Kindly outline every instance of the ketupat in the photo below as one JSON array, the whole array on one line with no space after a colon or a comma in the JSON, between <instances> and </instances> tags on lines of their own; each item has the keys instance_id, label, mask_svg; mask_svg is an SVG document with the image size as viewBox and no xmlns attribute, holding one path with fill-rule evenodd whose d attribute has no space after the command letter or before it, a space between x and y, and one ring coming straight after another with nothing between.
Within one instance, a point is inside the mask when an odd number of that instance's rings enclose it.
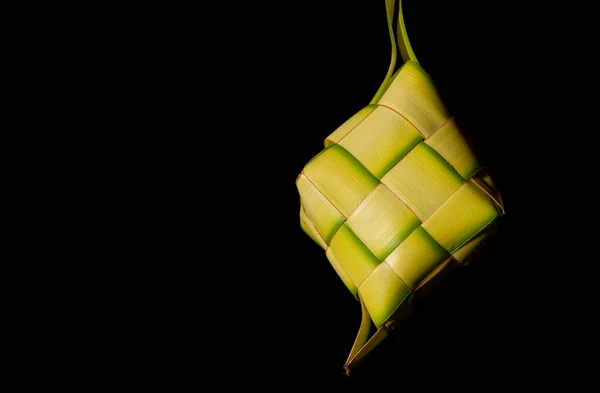
<instances>
[{"instance_id":1,"label":"ketupat","mask_svg":"<svg viewBox=\"0 0 600 393\"><path fill-rule=\"evenodd\" d=\"M325 139L325 148L304 167L296 182L301 201L300 216L301 228L326 251L326 256L345 285L361 304L363 321L344 367L347 373L388 335L389 331L410 314L412 297L426 293L443 273L467 264L479 248L494 231L498 217L505 213L500 195L485 168L481 167L453 119L447 111L432 81L417 60L406 33L400 0L396 30L392 25L396 0L386 0L387 21L392 45L391 61L386 77L370 103L334 131ZM398 49L405 63L395 71ZM371 335L372 324L378 329Z\"/></svg>"}]
</instances>

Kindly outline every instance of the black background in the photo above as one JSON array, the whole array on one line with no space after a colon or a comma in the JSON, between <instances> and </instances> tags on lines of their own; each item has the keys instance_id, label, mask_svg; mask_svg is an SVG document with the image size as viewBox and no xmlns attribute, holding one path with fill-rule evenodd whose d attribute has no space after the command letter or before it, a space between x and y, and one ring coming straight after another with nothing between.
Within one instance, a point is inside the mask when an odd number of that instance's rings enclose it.
<instances>
[{"instance_id":1,"label":"black background","mask_svg":"<svg viewBox=\"0 0 600 393\"><path fill-rule=\"evenodd\" d=\"M431 297L419 300L410 319L381 344L349 378L343 375L343 366L360 323L360 308L329 264L323 251L300 229L296 178L306 163L323 148L323 139L371 100L387 71L390 48L383 0L351 2L332 0L273 4L237 4L223 10L179 11L143 22L149 27L137 32L125 47L126 57L144 54L130 75L144 74L137 92L149 105L141 113L149 128L161 131L144 135L160 148L148 149L150 193L155 200L142 220L153 232L139 249L148 254L135 273L137 285L117 316L118 338L129 343L115 352L124 364L139 366L138 380L195 386L214 376L219 386L231 384L288 391L300 385L318 388L384 385L393 389L441 387L488 389L492 387L536 386L578 381L587 371L574 353L588 350L589 324L583 320L593 314L588 287L581 282L596 257L579 224L586 221L586 187L594 178L574 179L591 155L580 153L585 146L575 138L584 127L574 121L581 111L565 88L579 79L578 73L566 75L575 65L562 55L553 20L540 9L512 3L427 0L405 0L407 30L419 62L436 82L442 98L492 174L502 193L507 214L500 221L499 231L468 267L459 271Z\"/></svg>"}]
</instances>

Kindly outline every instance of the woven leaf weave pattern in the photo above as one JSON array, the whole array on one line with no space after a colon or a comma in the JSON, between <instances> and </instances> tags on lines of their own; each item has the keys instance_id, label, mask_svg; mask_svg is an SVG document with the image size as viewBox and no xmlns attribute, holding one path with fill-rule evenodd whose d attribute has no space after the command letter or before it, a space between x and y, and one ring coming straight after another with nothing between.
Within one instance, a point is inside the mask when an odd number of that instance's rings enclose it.
<instances>
[{"instance_id":1,"label":"woven leaf weave pattern","mask_svg":"<svg viewBox=\"0 0 600 393\"><path fill-rule=\"evenodd\" d=\"M495 196L491 178L480 174L480 165L453 119L449 115L429 77L417 62L407 61L398 71L380 100L364 108L343 124L325 140L325 148L305 166L296 183L301 199L300 220L303 230L326 251L327 258L350 292L363 301L373 322L378 328L386 324L401 305L447 266L466 263L484 239L486 231L502 212L501 204Z\"/></svg>"}]
</instances>

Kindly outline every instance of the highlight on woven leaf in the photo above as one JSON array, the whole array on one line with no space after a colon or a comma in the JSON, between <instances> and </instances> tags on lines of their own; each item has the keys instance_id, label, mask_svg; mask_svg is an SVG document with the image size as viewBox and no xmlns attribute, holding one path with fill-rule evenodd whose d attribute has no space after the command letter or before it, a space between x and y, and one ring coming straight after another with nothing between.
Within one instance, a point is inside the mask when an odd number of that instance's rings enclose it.
<instances>
[{"instance_id":1,"label":"highlight on woven leaf","mask_svg":"<svg viewBox=\"0 0 600 393\"><path fill-rule=\"evenodd\" d=\"M345 217L340 212L332 203L306 176L302 175L297 179L297 185L301 198L303 202L301 212L304 218L305 225L313 230L315 236L321 239L327 244L339 226L345 221Z\"/></svg>"},{"instance_id":2,"label":"highlight on woven leaf","mask_svg":"<svg viewBox=\"0 0 600 393\"><path fill-rule=\"evenodd\" d=\"M361 162L373 175L379 179L396 163L401 159L418 143L423 140L422 135L404 118L398 115L390 109L379 105L366 118L337 143Z\"/></svg>"},{"instance_id":3,"label":"highlight on woven leaf","mask_svg":"<svg viewBox=\"0 0 600 393\"><path fill-rule=\"evenodd\" d=\"M470 182L466 182L453 194L447 200L427 221L423 223L423 227L440 245L450 252L455 251L468 240L498 217L499 213L494 201L478 187L474 185Z\"/></svg>"},{"instance_id":4,"label":"highlight on woven leaf","mask_svg":"<svg viewBox=\"0 0 600 393\"><path fill-rule=\"evenodd\" d=\"M350 292L356 297L357 295L358 289L349 275L343 266L338 260L333 253L332 248L326 248L326 254L327 258L336 272Z\"/></svg>"},{"instance_id":5,"label":"highlight on woven leaf","mask_svg":"<svg viewBox=\"0 0 600 393\"><path fill-rule=\"evenodd\" d=\"M404 204L384 185L380 184L366 197L347 220L347 225L375 255L381 261L419 225L420 221L405 204Z\"/></svg>"},{"instance_id":6,"label":"highlight on woven leaf","mask_svg":"<svg viewBox=\"0 0 600 393\"><path fill-rule=\"evenodd\" d=\"M376 327L379 328L385 323L398 306L412 293L410 289L395 273L388 264L382 263L366 278L359 288L359 292Z\"/></svg>"},{"instance_id":7,"label":"highlight on woven leaf","mask_svg":"<svg viewBox=\"0 0 600 393\"><path fill-rule=\"evenodd\" d=\"M316 228L314 224L310 220L306 214L305 210L302 207L300 210L300 221L302 230L314 241L323 249L327 249L327 244Z\"/></svg>"},{"instance_id":8,"label":"highlight on woven leaf","mask_svg":"<svg viewBox=\"0 0 600 393\"><path fill-rule=\"evenodd\" d=\"M368 105L362 109L350 118L340 126L331 134L326 138L325 143L325 147L327 147L338 142L347 135L350 131L356 127L376 108L376 105Z\"/></svg>"},{"instance_id":9,"label":"highlight on woven leaf","mask_svg":"<svg viewBox=\"0 0 600 393\"><path fill-rule=\"evenodd\" d=\"M444 124L432 135L426 140L426 144L434 150L456 170L460 176L466 179L470 178L479 168L478 162L467 141L458 128L454 119L452 117Z\"/></svg>"},{"instance_id":10,"label":"highlight on woven leaf","mask_svg":"<svg viewBox=\"0 0 600 393\"><path fill-rule=\"evenodd\" d=\"M415 61L409 61L404 64L377 105L382 105L390 108L405 118L425 137L427 137L434 133L449 118L448 113L431 79L421 67Z\"/></svg>"},{"instance_id":11,"label":"highlight on woven leaf","mask_svg":"<svg viewBox=\"0 0 600 393\"><path fill-rule=\"evenodd\" d=\"M450 254L438 243L431 236L423 227L418 227L386 258L386 262L398 276L411 290L415 291L428 275L433 271L441 264L450 257Z\"/></svg>"},{"instance_id":12,"label":"highlight on woven leaf","mask_svg":"<svg viewBox=\"0 0 600 393\"><path fill-rule=\"evenodd\" d=\"M375 188L378 183L377 179L365 169L363 164L354 157L346 150L338 145L332 145L307 164L300 179L308 179L321 194L325 196L340 213L347 217L366 196Z\"/></svg>"},{"instance_id":13,"label":"highlight on woven leaf","mask_svg":"<svg viewBox=\"0 0 600 393\"><path fill-rule=\"evenodd\" d=\"M363 280L366 279L379 264L380 262L376 257L364 244L348 226L344 223L340 228L332 240L330 247L333 256L337 259L352 282L354 286L359 287Z\"/></svg>"},{"instance_id":14,"label":"highlight on woven leaf","mask_svg":"<svg viewBox=\"0 0 600 393\"><path fill-rule=\"evenodd\" d=\"M464 180L437 152L424 143L420 143L412 149L410 153L386 174L381 181L409 207L423 222L434 212L463 184Z\"/></svg>"}]
</instances>

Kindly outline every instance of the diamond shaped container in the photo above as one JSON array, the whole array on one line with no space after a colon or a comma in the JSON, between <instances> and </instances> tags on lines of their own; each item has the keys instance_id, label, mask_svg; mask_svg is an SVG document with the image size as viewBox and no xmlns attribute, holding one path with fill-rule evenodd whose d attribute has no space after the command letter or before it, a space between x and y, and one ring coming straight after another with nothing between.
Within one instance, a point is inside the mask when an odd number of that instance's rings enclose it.
<instances>
[{"instance_id":1,"label":"diamond shaped container","mask_svg":"<svg viewBox=\"0 0 600 393\"><path fill-rule=\"evenodd\" d=\"M407 39L400 5L398 24L398 45L406 62L386 79L373 101L344 123L325 140L325 148L305 166L296 181L301 200L300 221L302 229L323 248L329 261L348 289L362 305L363 321L345 367L347 372L383 339L394 326L409 315L412 298L425 292L443 275L458 266L466 265L477 250L494 231L497 220L504 212L500 195L486 170L482 167L442 102L431 79L417 61ZM394 1L386 1L393 47L391 71L394 67L396 50L392 26ZM373 324L377 329L373 335L369 332Z\"/></svg>"}]
</instances>

